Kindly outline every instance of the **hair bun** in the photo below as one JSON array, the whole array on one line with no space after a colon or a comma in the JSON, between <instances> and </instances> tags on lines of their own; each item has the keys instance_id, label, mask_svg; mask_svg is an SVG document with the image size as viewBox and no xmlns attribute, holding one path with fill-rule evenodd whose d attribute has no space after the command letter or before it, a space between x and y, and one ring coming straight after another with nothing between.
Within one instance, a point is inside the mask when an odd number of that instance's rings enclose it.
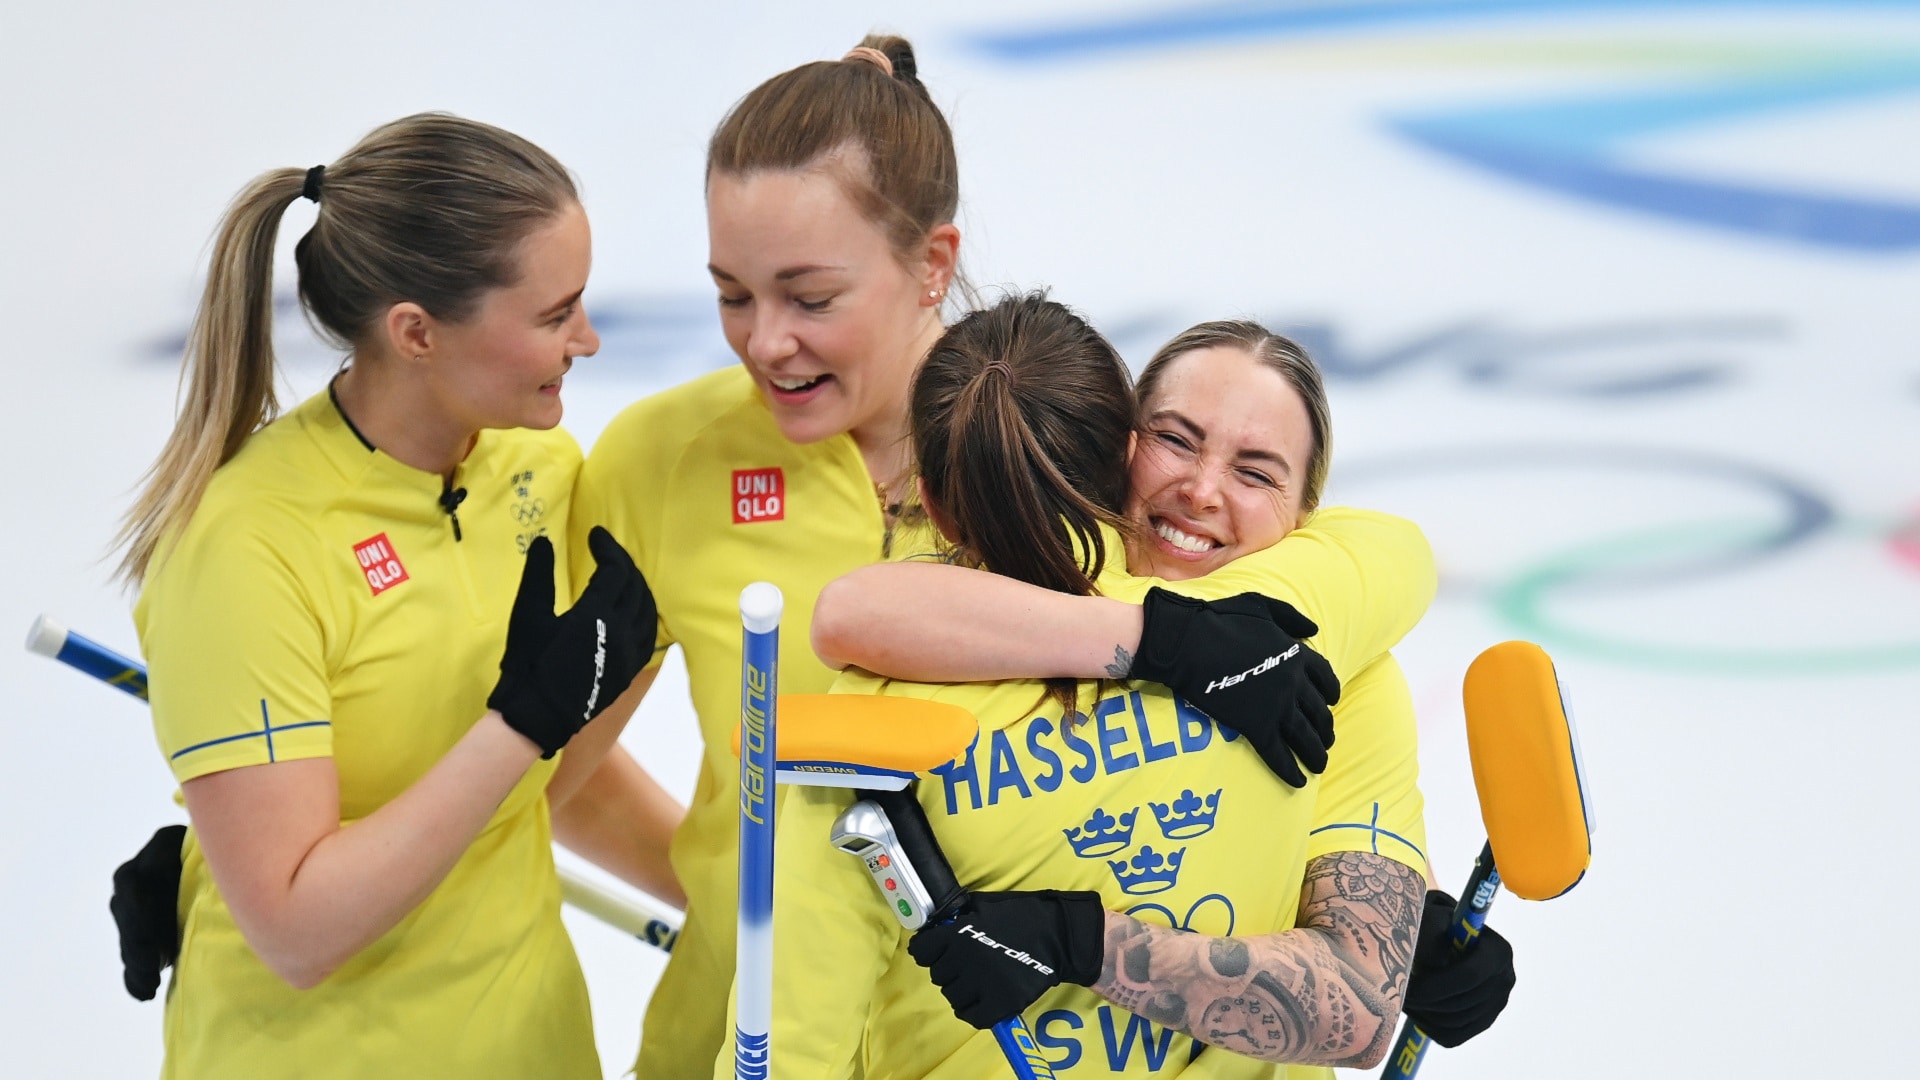
<instances>
[{"instance_id":1,"label":"hair bun","mask_svg":"<svg viewBox=\"0 0 1920 1080\"><path fill-rule=\"evenodd\" d=\"M859 43L859 47L871 48L885 55L891 64L893 76L903 82L918 83L917 63L913 47L906 38L895 35L869 35Z\"/></svg>"}]
</instances>

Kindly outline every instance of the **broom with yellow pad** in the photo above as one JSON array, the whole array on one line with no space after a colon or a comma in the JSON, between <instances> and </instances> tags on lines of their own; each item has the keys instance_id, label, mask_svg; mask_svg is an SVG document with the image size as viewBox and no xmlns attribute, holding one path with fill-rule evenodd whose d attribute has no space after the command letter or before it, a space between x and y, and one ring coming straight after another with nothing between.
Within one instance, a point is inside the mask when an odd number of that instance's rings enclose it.
<instances>
[{"instance_id":1,"label":"broom with yellow pad","mask_svg":"<svg viewBox=\"0 0 1920 1080\"><path fill-rule=\"evenodd\" d=\"M1469 666L1463 689L1470 757L1488 838L1451 917L1452 946L1462 952L1472 949L1501 885L1523 899L1546 900L1564 894L1582 879L1590 863L1591 805L1583 780L1577 739L1551 659L1537 644L1511 640L1486 650ZM1432 1041L1409 1019L1382 1075L1387 1080L1409 1080L1415 1075Z\"/></svg>"}]
</instances>

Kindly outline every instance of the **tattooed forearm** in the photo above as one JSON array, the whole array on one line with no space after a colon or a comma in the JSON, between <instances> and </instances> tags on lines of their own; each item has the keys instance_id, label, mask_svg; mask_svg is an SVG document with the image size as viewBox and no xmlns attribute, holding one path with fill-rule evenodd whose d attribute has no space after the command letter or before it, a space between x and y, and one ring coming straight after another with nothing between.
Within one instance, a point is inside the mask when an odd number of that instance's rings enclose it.
<instances>
[{"instance_id":1,"label":"tattooed forearm","mask_svg":"<svg viewBox=\"0 0 1920 1080\"><path fill-rule=\"evenodd\" d=\"M1114 679L1124 679L1128 677L1133 665L1133 655L1122 646L1116 645L1114 652L1114 659L1105 669L1107 676Z\"/></svg>"},{"instance_id":2,"label":"tattooed forearm","mask_svg":"<svg viewBox=\"0 0 1920 1080\"><path fill-rule=\"evenodd\" d=\"M1387 859L1361 852L1323 856L1308 865L1296 929L1255 938L1221 938L1173 931L1108 912L1104 970L1092 988L1105 998L1152 1021L1212 1045L1268 1061L1369 1068L1383 1061L1392 1039L1409 970L1425 886L1418 872Z\"/></svg>"}]
</instances>

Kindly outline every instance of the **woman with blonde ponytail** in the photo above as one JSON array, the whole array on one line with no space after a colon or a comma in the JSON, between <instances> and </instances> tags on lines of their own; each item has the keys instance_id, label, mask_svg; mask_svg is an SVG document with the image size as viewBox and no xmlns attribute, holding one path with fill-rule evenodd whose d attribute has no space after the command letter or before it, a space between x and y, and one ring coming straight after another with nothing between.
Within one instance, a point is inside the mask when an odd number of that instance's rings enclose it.
<instances>
[{"instance_id":1,"label":"woman with blonde ponytail","mask_svg":"<svg viewBox=\"0 0 1920 1080\"><path fill-rule=\"evenodd\" d=\"M178 861L178 926L177 961L165 1018L166 1077L359 1076L599 1077L583 978L561 922L545 795L559 749L629 683L651 652L656 618L649 588L621 547L601 531L586 544L596 568L571 609L555 614L555 591L568 589L567 510L581 454L558 424L562 376L599 343L580 303L591 259L588 224L569 174L550 155L507 131L449 116L422 113L378 128L333 165L268 172L242 191L221 226L188 348L185 399L174 431L125 523L123 574L142 588L134 616L150 667L155 732L192 820L183 843L160 838L116 877L115 912L126 948L143 873ZM273 386L271 268L283 211L302 196L319 203L316 222L295 247L301 302L313 324L350 356L325 390L281 415ZM158 966L139 980L129 958L128 989L152 994Z\"/></svg>"}]
</instances>

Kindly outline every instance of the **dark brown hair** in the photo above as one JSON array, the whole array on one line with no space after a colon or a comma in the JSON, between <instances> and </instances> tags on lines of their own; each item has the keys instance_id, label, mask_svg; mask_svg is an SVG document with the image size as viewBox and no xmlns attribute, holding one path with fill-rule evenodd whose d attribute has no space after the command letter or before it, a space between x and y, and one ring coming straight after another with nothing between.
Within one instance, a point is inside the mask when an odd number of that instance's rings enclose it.
<instances>
[{"instance_id":1,"label":"dark brown hair","mask_svg":"<svg viewBox=\"0 0 1920 1080\"><path fill-rule=\"evenodd\" d=\"M1129 370L1112 346L1081 317L1038 292L1011 296L958 320L934 345L915 378L910 399L911 436L917 465L933 510L949 530L953 560L1057 591L1087 596L1109 554L1099 526L1106 524L1126 535L1131 528L1122 515L1128 490L1127 450L1135 419ZM1073 680L1053 680L1047 685L1068 709L1073 708Z\"/></svg>"},{"instance_id":2,"label":"dark brown hair","mask_svg":"<svg viewBox=\"0 0 1920 1080\"><path fill-rule=\"evenodd\" d=\"M272 264L277 232L286 207L305 194L318 194L318 219L294 249L300 299L314 327L344 350L368 343L393 303L415 301L437 318L457 323L471 315L486 291L515 283L520 241L578 199L572 178L556 160L530 142L496 127L443 114L418 114L378 127L335 163L320 170L282 168L260 175L236 197L218 228L207 282L186 346L183 402L172 433L124 521L117 543L125 548L118 574L136 585L143 579L160 545L189 521L216 469L234 456L248 437L278 414L272 337Z\"/></svg>"},{"instance_id":3,"label":"dark brown hair","mask_svg":"<svg viewBox=\"0 0 1920 1080\"><path fill-rule=\"evenodd\" d=\"M909 263L934 227L954 222L959 194L957 161L950 127L919 78L912 45L902 37L870 35L859 46L884 53L893 71L854 54L843 60L811 62L768 79L731 108L708 143L707 174L744 175L763 170L799 170L822 166L832 169L848 196L866 218L884 230L898 259Z\"/></svg>"},{"instance_id":4,"label":"dark brown hair","mask_svg":"<svg viewBox=\"0 0 1920 1080\"><path fill-rule=\"evenodd\" d=\"M1250 320L1220 320L1199 324L1176 336L1157 351L1139 376L1137 395L1142 423L1150 413L1157 383L1171 364L1189 353L1210 348L1238 348L1285 379L1303 399L1311 426L1312 446L1301 493L1300 512L1303 516L1317 507L1329 470L1332 438L1330 410L1320 369L1300 345Z\"/></svg>"}]
</instances>

